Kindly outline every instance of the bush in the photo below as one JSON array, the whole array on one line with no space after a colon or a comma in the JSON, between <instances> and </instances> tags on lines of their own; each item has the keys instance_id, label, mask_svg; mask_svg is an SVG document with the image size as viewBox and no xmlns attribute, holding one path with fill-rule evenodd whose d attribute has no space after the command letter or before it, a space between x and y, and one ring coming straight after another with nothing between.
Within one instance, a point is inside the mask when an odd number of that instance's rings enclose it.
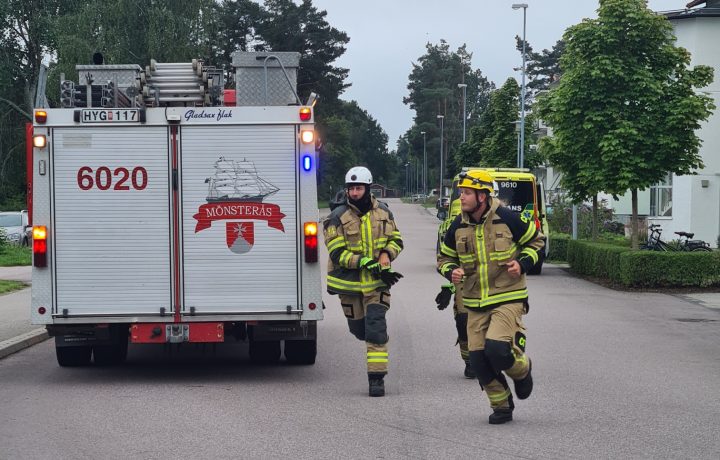
<instances>
[{"instance_id":1,"label":"bush","mask_svg":"<svg viewBox=\"0 0 720 460\"><path fill-rule=\"evenodd\" d=\"M547 259L553 261L567 261L567 250L568 242L571 238L570 235L565 234L561 233L551 233L549 237L550 243L550 252L546 256Z\"/></svg>"},{"instance_id":2,"label":"bush","mask_svg":"<svg viewBox=\"0 0 720 460\"><path fill-rule=\"evenodd\" d=\"M578 240L569 240L568 245L568 261L572 270L581 275L596 277L629 287L652 287L656 288L720 286L720 252L664 252L633 250L627 247L604 243L594 243Z\"/></svg>"}]
</instances>

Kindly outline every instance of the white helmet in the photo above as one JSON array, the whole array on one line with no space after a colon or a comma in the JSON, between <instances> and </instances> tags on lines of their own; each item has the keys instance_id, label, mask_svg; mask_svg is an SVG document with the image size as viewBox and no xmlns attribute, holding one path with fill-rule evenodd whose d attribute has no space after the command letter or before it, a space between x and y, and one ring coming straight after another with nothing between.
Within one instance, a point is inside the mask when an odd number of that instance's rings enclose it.
<instances>
[{"instance_id":1,"label":"white helmet","mask_svg":"<svg viewBox=\"0 0 720 460\"><path fill-rule=\"evenodd\" d=\"M345 184L362 184L371 185L373 180L371 172L365 167L357 166L352 168L346 173L345 180Z\"/></svg>"}]
</instances>

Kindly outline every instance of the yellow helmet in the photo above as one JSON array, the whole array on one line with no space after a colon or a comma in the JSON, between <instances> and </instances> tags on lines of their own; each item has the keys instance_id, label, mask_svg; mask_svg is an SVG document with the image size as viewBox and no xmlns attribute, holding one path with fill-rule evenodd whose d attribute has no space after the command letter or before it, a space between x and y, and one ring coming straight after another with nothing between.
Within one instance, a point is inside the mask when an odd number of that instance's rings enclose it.
<instances>
[{"instance_id":1,"label":"yellow helmet","mask_svg":"<svg viewBox=\"0 0 720 460\"><path fill-rule=\"evenodd\" d=\"M471 170L469 171L460 173L458 176L460 180L457 187L462 188L462 187L488 191L490 194L494 193L493 179L488 172L480 170Z\"/></svg>"}]
</instances>

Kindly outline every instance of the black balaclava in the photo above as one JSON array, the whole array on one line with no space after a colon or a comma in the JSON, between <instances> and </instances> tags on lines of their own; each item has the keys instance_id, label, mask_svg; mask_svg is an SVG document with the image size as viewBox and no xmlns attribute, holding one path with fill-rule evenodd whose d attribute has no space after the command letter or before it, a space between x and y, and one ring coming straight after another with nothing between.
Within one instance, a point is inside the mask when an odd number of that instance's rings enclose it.
<instances>
[{"instance_id":1,"label":"black balaclava","mask_svg":"<svg viewBox=\"0 0 720 460\"><path fill-rule=\"evenodd\" d=\"M360 211L361 215L363 215L369 211L372 207L371 195L369 189L369 185L365 184L347 184L347 186L354 185L363 185L365 190L364 194L359 200L355 200L351 199L349 193L347 194L348 202L354 206Z\"/></svg>"}]
</instances>

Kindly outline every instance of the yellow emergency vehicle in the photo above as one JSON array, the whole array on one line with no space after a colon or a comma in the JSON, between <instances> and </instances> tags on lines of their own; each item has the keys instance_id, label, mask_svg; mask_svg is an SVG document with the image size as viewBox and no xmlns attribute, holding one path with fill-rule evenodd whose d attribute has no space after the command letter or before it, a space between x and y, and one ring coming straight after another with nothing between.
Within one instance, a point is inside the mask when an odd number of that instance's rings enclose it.
<instances>
[{"instance_id":1,"label":"yellow emergency vehicle","mask_svg":"<svg viewBox=\"0 0 720 460\"><path fill-rule=\"evenodd\" d=\"M533 218L537 226L547 238L545 246L545 254L549 253L549 232L545 202L544 190L542 184L537 181L535 176L527 168L494 168L464 167L461 172L467 172L471 170L482 170L488 172L494 179L495 198L499 199L503 205L516 212L521 213ZM452 181L451 200L447 216L440 225L438 233L438 247L447 230L454 219L461 211L458 184L460 180L457 174ZM532 269L529 274L540 274L542 269L542 261Z\"/></svg>"}]
</instances>

